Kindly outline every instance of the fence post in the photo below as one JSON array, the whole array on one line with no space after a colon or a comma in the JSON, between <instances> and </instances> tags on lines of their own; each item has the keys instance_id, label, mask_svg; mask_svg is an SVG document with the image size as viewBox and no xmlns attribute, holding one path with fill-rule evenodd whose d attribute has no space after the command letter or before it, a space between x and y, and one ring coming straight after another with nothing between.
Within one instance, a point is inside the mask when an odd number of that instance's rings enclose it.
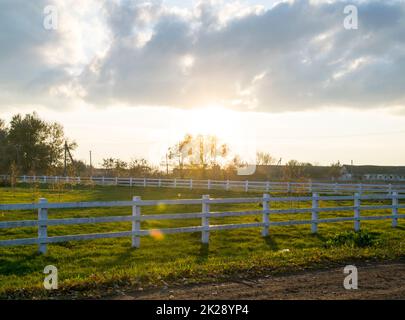
<instances>
[{"instance_id":1,"label":"fence post","mask_svg":"<svg viewBox=\"0 0 405 320\"><path fill-rule=\"evenodd\" d=\"M389 184L389 194L393 193L392 192L392 184Z\"/></svg>"},{"instance_id":2,"label":"fence post","mask_svg":"<svg viewBox=\"0 0 405 320\"><path fill-rule=\"evenodd\" d=\"M319 197L318 193L313 193L312 198L312 217L311 232L313 233L317 233L318 229L318 221L317 223L318 217L318 212L319 202L318 197Z\"/></svg>"},{"instance_id":3,"label":"fence post","mask_svg":"<svg viewBox=\"0 0 405 320\"><path fill-rule=\"evenodd\" d=\"M210 190L211 188L211 182L210 178L207 182L207 189Z\"/></svg>"},{"instance_id":4,"label":"fence post","mask_svg":"<svg viewBox=\"0 0 405 320\"><path fill-rule=\"evenodd\" d=\"M133 181L132 182L132 177L130 177L130 187L132 187Z\"/></svg>"},{"instance_id":5,"label":"fence post","mask_svg":"<svg viewBox=\"0 0 405 320\"><path fill-rule=\"evenodd\" d=\"M140 224L141 208L135 204L133 204L132 209L132 215L133 219L132 224L132 233L133 231L132 240L132 247L137 248L141 247L140 246L140 237L139 233L140 229ZM137 196L133 196L132 200L136 202L141 200L141 197Z\"/></svg>"},{"instance_id":6,"label":"fence post","mask_svg":"<svg viewBox=\"0 0 405 320\"><path fill-rule=\"evenodd\" d=\"M355 193L354 198L354 208L355 206L354 213L354 229L356 232L360 231L360 210L361 202L360 195L359 193Z\"/></svg>"},{"instance_id":7,"label":"fence post","mask_svg":"<svg viewBox=\"0 0 405 320\"><path fill-rule=\"evenodd\" d=\"M177 188L177 180L175 177L174 182L174 188Z\"/></svg>"},{"instance_id":8,"label":"fence post","mask_svg":"<svg viewBox=\"0 0 405 320\"><path fill-rule=\"evenodd\" d=\"M287 193L291 193L291 189L290 182L287 182Z\"/></svg>"},{"instance_id":9,"label":"fence post","mask_svg":"<svg viewBox=\"0 0 405 320\"><path fill-rule=\"evenodd\" d=\"M105 177L103 175L102 180L102 185L106 184L105 183Z\"/></svg>"},{"instance_id":10,"label":"fence post","mask_svg":"<svg viewBox=\"0 0 405 320\"><path fill-rule=\"evenodd\" d=\"M312 193L313 192L313 188L312 179L309 183L309 193Z\"/></svg>"},{"instance_id":11,"label":"fence post","mask_svg":"<svg viewBox=\"0 0 405 320\"><path fill-rule=\"evenodd\" d=\"M395 190L392 194L392 217L393 215L392 222L392 227L397 227L398 221L398 203L399 205L398 198L398 194Z\"/></svg>"},{"instance_id":12,"label":"fence post","mask_svg":"<svg viewBox=\"0 0 405 320\"><path fill-rule=\"evenodd\" d=\"M226 182L226 190L229 191L230 185L230 183L228 179Z\"/></svg>"},{"instance_id":13,"label":"fence post","mask_svg":"<svg viewBox=\"0 0 405 320\"><path fill-rule=\"evenodd\" d=\"M335 183L334 186L334 192L335 194L338 193L338 183Z\"/></svg>"},{"instance_id":14,"label":"fence post","mask_svg":"<svg viewBox=\"0 0 405 320\"><path fill-rule=\"evenodd\" d=\"M362 185L360 182L358 185L358 193L361 194L362 194Z\"/></svg>"},{"instance_id":15,"label":"fence post","mask_svg":"<svg viewBox=\"0 0 405 320\"><path fill-rule=\"evenodd\" d=\"M143 186L146 187L147 187L147 180L145 177L143 181Z\"/></svg>"},{"instance_id":16,"label":"fence post","mask_svg":"<svg viewBox=\"0 0 405 320\"><path fill-rule=\"evenodd\" d=\"M193 188L193 181L194 180L190 179L190 190L194 189Z\"/></svg>"},{"instance_id":17,"label":"fence post","mask_svg":"<svg viewBox=\"0 0 405 320\"><path fill-rule=\"evenodd\" d=\"M249 185L249 181L247 179L245 182L245 192L248 192Z\"/></svg>"},{"instance_id":18,"label":"fence post","mask_svg":"<svg viewBox=\"0 0 405 320\"><path fill-rule=\"evenodd\" d=\"M202 221L202 226L204 230L202 232L202 243L204 244L208 244L209 242L209 216L210 206L208 202L207 204L207 200L209 200L209 195L203 195L202 200L202 214L203 212Z\"/></svg>"},{"instance_id":19,"label":"fence post","mask_svg":"<svg viewBox=\"0 0 405 320\"><path fill-rule=\"evenodd\" d=\"M23 178L23 182L26 183L26 175L24 175Z\"/></svg>"},{"instance_id":20,"label":"fence post","mask_svg":"<svg viewBox=\"0 0 405 320\"><path fill-rule=\"evenodd\" d=\"M39 253L44 254L47 252L47 241L46 243L47 235L47 225L48 213L48 209L44 208L39 208L38 211L38 237L39 243L38 241L39 249ZM39 204L46 204L47 202L48 201L44 198L40 198L39 200Z\"/></svg>"},{"instance_id":21,"label":"fence post","mask_svg":"<svg viewBox=\"0 0 405 320\"><path fill-rule=\"evenodd\" d=\"M270 185L269 181L266 181L266 192L269 192L270 188Z\"/></svg>"},{"instance_id":22,"label":"fence post","mask_svg":"<svg viewBox=\"0 0 405 320\"><path fill-rule=\"evenodd\" d=\"M161 179L159 178L158 182L158 186L161 187Z\"/></svg>"},{"instance_id":23,"label":"fence post","mask_svg":"<svg viewBox=\"0 0 405 320\"><path fill-rule=\"evenodd\" d=\"M269 236L269 230L270 224L269 226L270 219L269 215L270 215L269 211L270 207L270 195L268 194L263 194L263 223L262 236L265 237Z\"/></svg>"}]
</instances>

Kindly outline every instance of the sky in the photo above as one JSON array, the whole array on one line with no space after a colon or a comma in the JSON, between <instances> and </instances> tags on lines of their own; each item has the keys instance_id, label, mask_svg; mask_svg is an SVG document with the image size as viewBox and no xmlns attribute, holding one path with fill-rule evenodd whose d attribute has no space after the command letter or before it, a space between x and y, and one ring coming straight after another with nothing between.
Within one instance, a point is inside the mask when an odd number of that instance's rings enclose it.
<instances>
[{"instance_id":1,"label":"sky","mask_svg":"<svg viewBox=\"0 0 405 320\"><path fill-rule=\"evenodd\" d=\"M142 156L156 163L162 160L167 148L187 133L215 134L236 153L242 154L250 161L258 150L268 152L284 163L291 159L323 165L334 162L362 164L405 165L405 1L399 0L317 1L313 0L279 1L250 0L240 1L192 1L172 0L150 1L112 0L40 0L28 2L24 0L1 0L0 8L0 118L9 120L13 114L36 111L42 118L63 124L67 135L79 144L74 157L88 162L90 149L96 166L103 158L116 157L127 160ZM346 30L344 7L350 4L356 6L358 13L358 29ZM44 27L44 8L51 4L57 9L57 29Z\"/></svg>"}]
</instances>

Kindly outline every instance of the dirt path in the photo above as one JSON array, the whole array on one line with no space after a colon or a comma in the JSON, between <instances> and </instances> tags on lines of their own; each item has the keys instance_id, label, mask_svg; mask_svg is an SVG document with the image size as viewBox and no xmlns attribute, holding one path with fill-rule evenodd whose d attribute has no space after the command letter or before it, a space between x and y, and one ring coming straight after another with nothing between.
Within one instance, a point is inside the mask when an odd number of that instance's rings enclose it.
<instances>
[{"instance_id":1,"label":"dirt path","mask_svg":"<svg viewBox=\"0 0 405 320\"><path fill-rule=\"evenodd\" d=\"M228 282L216 284L215 283L172 287L129 293L112 299L184 299L188 300L201 299L405 299L405 262L379 264L358 266L358 290L346 290L343 286L343 280L347 275L343 273L343 267L334 269L318 271L311 271L281 276L267 276L262 278Z\"/></svg>"}]
</instances>

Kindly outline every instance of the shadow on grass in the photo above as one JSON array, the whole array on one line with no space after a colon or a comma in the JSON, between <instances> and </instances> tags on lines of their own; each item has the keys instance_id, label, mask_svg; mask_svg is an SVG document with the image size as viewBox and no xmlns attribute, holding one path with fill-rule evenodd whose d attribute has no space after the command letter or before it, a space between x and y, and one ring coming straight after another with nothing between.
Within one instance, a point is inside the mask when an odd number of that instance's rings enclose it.
<instances>
[{"instance_id":1,"label":"shadow on grass","mask_svg":"<svg viewBox=\"0 0 405 320\"><path fill-rule=\"evenodd\" d=\"M270 249L276 251L280 250L279 249L279 247L277 243L273 237L269 236L265 237L264 238L265 242Z\"/></svg>"},{"instance_id":2,"label":"shadow on grass","mask_svg":"<svg viewBox=\"0 0 405 320\"><path fill-rule=\"evenodd\" d=\"M207 244L201 244L200 247L199 253L196 259L197 264L198 263L201 263L207 261L209 254L209 245Z\"/></svg>"},{"instance_id":3,"label":"shadow on grass","mask_svg":"<svg viewBox=\"0 0 405 320\"><path fill-rule=\"evenodd\" d=\"M34 269L39 271L37 272L41 272L46 265L51 263L50 260L48 264L49 257L44 257L37 253L33 253L31 254L22 256L20 259L13 259L13 261L6 259L0 259L0 275L14 275L21 276L32 273ZM44 259L47 259L47 263L44 265Z\"/></svg>"},{"instance_id":4,"label":"shadow on grass","mask_svg":"<svg viewBox=\"0 0 405 320\"><path fill-rule=\"evenodd\" d=\"M315 234L311 234L311 238L312 237L321 241L324 243L326 242L328 238L327 238L324 236L318 233L313 233Z\"/></svg>"}]
</instances>

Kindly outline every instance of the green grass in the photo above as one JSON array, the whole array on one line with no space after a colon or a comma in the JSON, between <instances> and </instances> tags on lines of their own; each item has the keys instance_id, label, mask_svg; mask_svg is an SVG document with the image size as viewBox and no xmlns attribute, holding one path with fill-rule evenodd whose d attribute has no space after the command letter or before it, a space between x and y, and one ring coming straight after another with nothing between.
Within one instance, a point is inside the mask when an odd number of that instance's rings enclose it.
<instances>
[{"instance_id":1,"label":"green grass","mask_svg":"<svg viewBox=\"0 0 405 320\"><path fill-rule=\"evenodd\" d=\"M0 298L45 298L54 296L77 297L108 295L127 288L142 288L160 286L170 283L195 283L214 280L219 281L233 277L254 276L266 273L282 273L306 269L340 265L344 263L368 260L389 260L403 257L405 250L405 221L400 219L398 229L391 228L391 220L384 221L362 222L361 228L374 239L365 246L344 240L353 236L340 236L353 229L353 222L320 224L318 234L312 236L309 225L270 228L270 237L262 238L260 228L243 229L211 232L209 247L200 244L201 233L167 235L163 238L141 237L141 249L132 249L130 238L83 241L73 241L68 243L50 244L46 255L38 255L36 246L0 247ZM14 189L0 187L0 203L24 203L37 202L40 197L45 197L51 202L110 200L130 200L135 195L148 199L200 198L207 190L165 189L147 188L76 186L55 189L51 186L21 186ZM131 230L131 223L113 223L48 227L48 236ZM119 208L105 208L49 210L49 218L90 217L113 215L131 215L131 207ZM201 212L201 206L190 205L174 206L142 207L142 214ZM42 288L44 266L54 264L59 270L59 290L50 292ZM199 219L166 221L142 221L142 229L201 225ZM0 240L18 238L37 237L37 228L18 228L14 229L0 229ZM0 221L37 219L37 211L0 212ZM239 223L261 221L261 215L245 217L231 217L211 219L210 224ZM211 205L211 211L231 210L260 209L259 204ZM232 197L261 196L261 194L238 192L210 190L211 197ZM310 219L310 213L289 215L271 215L271 221ZM310 203L291 202L282 204L272 202L272 208L310 207ZM342 216L352 216L352 212L320 213L320 218ZM321 202L321 206L349 206L352 202ZM362 215L389 214L388 210L362 212Z\"/></svg>"}]
</instances>

